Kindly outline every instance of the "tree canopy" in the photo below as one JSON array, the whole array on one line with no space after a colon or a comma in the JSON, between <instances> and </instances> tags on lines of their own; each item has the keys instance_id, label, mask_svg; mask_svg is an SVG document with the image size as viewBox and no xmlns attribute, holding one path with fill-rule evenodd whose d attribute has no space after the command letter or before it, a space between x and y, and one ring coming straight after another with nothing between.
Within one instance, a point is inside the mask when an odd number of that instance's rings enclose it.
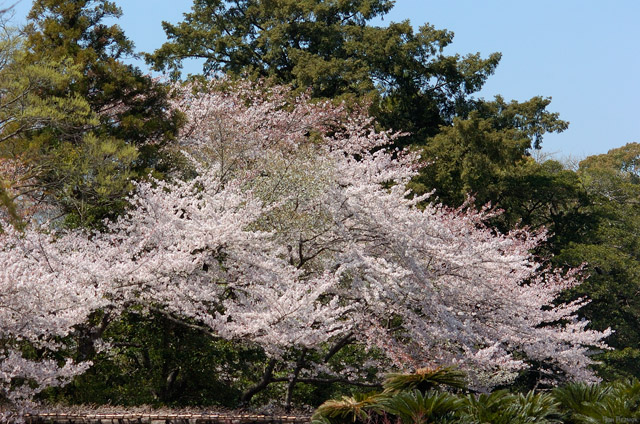
<instances>
[{"instance_id":1,"label":"tree canopy","mask_svg":"<svg viewBox=\"0 0 640 424\"><path fill-rule=\"evenodd\" d=\"M306 0L302 1L286 0L271 1L253 0L224 1L220 0L196 0L190 13L185 14L184 21L176 25L162 22L169 41L147 58L156 70L169 70L177 77L183 60L187 58L205 58L203 73L210 76L220 72L232 75L271 78L277 83L287 83L304 90L310 87L314 97L334 98L342 96L370 97L374 99L374 113L384 127L412 133L414 141L436 133L440 124L446 123L466 109L469 95L479 90L498 64L501 54L495 53L485 59L478 53L465 56L443 54L443 50L452 42L453 33L424 24L416 33L409 22L391 23L385 27L371 26L373 18L382 17L391 9L393 2L381 0L329 1Z\"/></svg>"},{"instance_id":2,"label":"tree canopy","mask_svg":"<svg viewBox=\"0 0 640 424\"><path fill-rule=\"evenodd\" d=\"M16 103L5 97L11 108L5 108L7 124L2 127L2 154L4 163L16 170L10 197L29 196L33 204L46 205L58 214L64 216L69 225L97 226L103 218L115 216L123 210L125 196L132 188L131 181L163 167L161 149L164 143L175 135L181 118L169 108L167 88L135 68L122 62L122 56L132 53L132 44L117 25L104 25L103 19L119 16L120 11L109 1L73 1L43 0L34 2L27 27L11 41L16 52L9 57L4 72L9 79L16 72L20 76L12 82L14 91L27 93Z\"/></svg>"},{"instance_id":3,"label":"tree canopy","mask_svg":"<svg viewBox=\"0 0 640 424\"><path fill-rule=\"evenodd\" d=\"M261 87L244 81L233 84L214 82L202 92L189 85L180 88L177 104L189 119L179 139L191 166L191 177L139 183L126 216L107 224L106 231L89 233L80 229L53 236L31 227L22 235L14 231L4 234L1 260L7 272L0 275L0 285L12 287L16 279L60 290L61 301L73 305L77 296L86 296L81 305L68 307L72 319L60 325L61 316L39 301L40 315L12 316L9 309L1 308L20 329L38 317L38 330L20 336L35 342L66 334L93 311L101 310L106 323L137 304L141 314L152 310L200 328L211 338L241 342L261 349L269 361L261 381L245 390L241 400L248 401L268 384L278 381L273 372L284 372L309 382L340 378L346 365L328 363L332 356L350 344L375 353L365 364L354 364L346 381L380 377L386 370L454 364L467 371L471 385L484 388L510 381L532 361L544 361L549 379L594 380L587 352L594 347L605 347L601 340L610 333L586 329L587 322L578 319L576 313L586 302L582 300L553 305L558 293L580 283L579 270L553 271L539 265L530 252L545 236L523 229L500 235L483 223L494 213L466 207L454 209L441 205L415 206L429 195L407 199L405 185L414 173L415 154L374 149L389 144L397 134L376 131L367 114L358 115L327 102L312 103L304 96L292 97L285 87ZM11 301L34 303L26 282L27 293L13 291ZM36 377L45 363L31 362ZM17 371L2 382L8 391ZM31 252L28 262L19 259L26 249ZM10 327L6 336L20 335ZM19 241L26 236L29 248ZM290 358L298 358L292 370ZM1 365L14 366L7 359Z\"/></svg>"}]
</instances>

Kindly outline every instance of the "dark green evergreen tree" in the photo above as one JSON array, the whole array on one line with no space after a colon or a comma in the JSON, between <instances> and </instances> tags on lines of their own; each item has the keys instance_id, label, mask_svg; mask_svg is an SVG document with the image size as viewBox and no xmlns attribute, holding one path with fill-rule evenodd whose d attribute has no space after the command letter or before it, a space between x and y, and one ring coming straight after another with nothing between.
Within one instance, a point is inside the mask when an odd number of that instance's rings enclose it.
<instances>
[{"instance_id":1,"label":"dark green evergreen tree","mask_svg":"<svg viewBox=\"0 0 640 424\"><path fill-rule=\"evenodd\" d=\"M475 101L472 110L466 116L455 118L453 124L440 127L440 132L428 141L427 145L421 148L424 160L432 162L422 170L421 175L415 180L414 189L419 192L434 190L439 199L449 205L457 206L463 203L469 194L474 195L478 204L490 202L502 204L506 180L513 177L516 169L527 164L527 157L533 150L540 147L544 134L548 132L560 132L568 128L568 122L560 120L558 114L547 111L550 99L535 97L525 102L507 102L498 95L494 101Z\"/></svg>"},{"instance_id":2,"label":"dark green evergreen tree","mask_svg":"<svg viewBox=\"0 0 640 424\"><path fill-rule=\"evenodd\" d=\"M233 0L195 0L192 11L186 14L184 21L176 25L163 22L169 41L147 58L156 70L169 70L177 77L185 58L203 58L205 76L223 72L228 74L270 78L277 83L290 83L302 89L311 88L314 96L328 98L345 97L368 98L373 101L373 110L383 127L409 132L413 135L400 143L424 142L425 137L436 134L440 125L451 122L454 116L468 109L469 95L479 90L498 64L501 54L495 53L484 59L479 54L446 56L442 50L452 42L453 33L424 25L415 33L409 22L392 23L385 27L371 26L370 22L375 18L384 16L393 6L393 2L386 0Z\"/></svg>"},{"instance_id":3,"label":"dark green evergreen tree","mask_svg":"<svg viewBox=\"0 0 640 424\"><path fill-rule=\"evenodd\" d=\"M29 21L24 30L25 37L22 43L25 63L38 63L44 61L63 61L77 71L67 85L42 85L35 91L40 98L80 98L87 104L90 114L84 122L71 130L66 130L50 125L43 125L22 134L14 145L23 147L20 155L30 169L37 170L37 192L43 200L55 205L71 225L97 225L103 218L116 216L125 207L125 197L131 188L130 181L167 166L162 161L162 146L174 136L180 122L180 115L170 110L168 99L168 87L141 73L139 69L124 63L121 59L133 54L133 45L118 26L104 24L106 18L120 17L120 11L112 2L105 0L36 0L28 17Z\"/></svg>"},{"instance_id":4,"label":"dark green evergreen tree","mask_svg":"<svg viewBox=\"0 0 640 424\"><path fill-rule=\"evenodd\" d=\"M590 156L580 162L577 173L591 200L590 210L597 224L581 239L568 244L554 260L560 264L578 265L587 262L588 280L570 293L573 297L587 296L593 301L581 311L587 319L591 320L596 328L611 328L616 331L607 341L615 350L602 354L601 359L604 363L600 373L607 379L637 376L640 371L638 360L640 353L640 244L640 174L638 166L640 162L640 143L630 143L605 154Z\"/></svg>"},{"instance_id":5,"label":"dark green evergreen tree","mask_svg":"<svg viewBox=\"0 0 640 424\"><path fill-rule=\"evenodd\" d=\"M2 207L1 213L6 214L17 225L26 211L28 202L23 202L19 205L14 201L26 192L32 192L34 180L32 170L24 166L24 151L29 149L29 145L24 143L25 136L45 127L50 128L62 133L71 133L82 130L85 125L97 123L87 102L77 94L68 92L66 88L81 75L80 70L65 58L56 59L42 58L38 60L28 59L24 47L24 38L17 28L0 24L0 203ZM57 95L42 96L44 90L57 91Z\"/></svg>"}]
</instances>

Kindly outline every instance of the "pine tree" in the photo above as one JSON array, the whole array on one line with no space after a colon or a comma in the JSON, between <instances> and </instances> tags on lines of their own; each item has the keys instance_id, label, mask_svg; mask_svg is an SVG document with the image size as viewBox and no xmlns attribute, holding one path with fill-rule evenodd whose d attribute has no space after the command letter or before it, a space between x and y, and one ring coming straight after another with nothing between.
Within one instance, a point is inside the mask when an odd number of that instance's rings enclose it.
<instances>
[{"instance_id":1,"label":"pine tree","mask_svg":"<svg viewBox=\"0 0 640 424\"><path fill-rule=\"evenodd\" d=\"M82 99L89 112L83 122L71 129L45 124L24 132L13 142L12 159L19 159L34 174L36 189L32 191L42 200L55 206L71 225L95 225L106 217L114 217L125 205L124 197L131 189L131 180L156 171L163 172L162 146L175 135L181 117L169 107L167 87L124 62L124 58L133 54L133 44L117 25L107 25L102 22L107 18L119 17L121 12L113 3L106 0L36 0L28 17L30 21L24 30L22 63L30 64L50 61L67 64L77 72L64 84L39 85L35 93L45 103L49 98Z\"/></svg>"},{"instance_id":2,"label":"pine tree","mask_svg":"<svg viewBox=\"0 0 640 424\"><path fill-rule=\"evenodd\" d=\"M425 24L415 33L409 21L390 24L386 27L372 26L371 21L388 13L394 4L390 0L329 1L325 0L233 0L195 0L192 10L179 25L163 22L169 41L146 58L158 70L170 70L177 78L184 58L205 58L204 74L221 73L271 78L278 83L290 83L301 89L312 88L313 96L322 98L349 97L373 99L373 112L384 127L411 132L412 137L404 138L399 144L414 142L424 143L426 137L436 134L440 125L448 123L468 107L469 95L479 90L495 69L500 59L499 52L483 58L478 54L446 56L442 51L453 41L453 33Z\"/></svg>"}]
</instances>

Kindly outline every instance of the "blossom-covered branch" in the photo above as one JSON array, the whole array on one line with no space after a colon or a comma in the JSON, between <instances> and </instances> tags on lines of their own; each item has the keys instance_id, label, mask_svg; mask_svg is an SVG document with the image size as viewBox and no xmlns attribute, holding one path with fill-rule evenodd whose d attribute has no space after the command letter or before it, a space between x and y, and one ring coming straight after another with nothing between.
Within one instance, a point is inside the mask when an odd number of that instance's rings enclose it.
<instances>
[{"instance_id":1,"label":"blossom-covered branch","mask_svg":"<svg viewBox=\"0 0 640 424\"><path fill-rule=\"evenodd\" d=\"M480 388L510 381L532 361L540 361L573 380L593 380L588 349L605 346L601 341L610 333L589 330L575 313L587 300L554 305L558 293L581 282L578 270L561 273L540 266L530 252L546 235L523 228L503 235L483 224L496 212L488 208L478 211L471 207L452 209L429 202L429 196L414 197L404 187L416 170L416 157L407 152L384 149L398 135L376 130L373 120L362 112L327 102L314 103L304 94L294 96L287 88L223 81L177 87L176 104L188 119L177 146L184 156L185 171L165 181L152 180L137 185L128 214L106 225L107 231L91 234L80 231L45 236L35 228L20 234L9 233L0 258L1 279L0 312L3 316L3 337L38 341L40 335L62 336L96 309L108 307L113 314L135 304L207 327L208 335L260 346L270 359L268 371L258 387L282 379L272 375L278 361L285 363L294 351L311 353L298 356L291 381L358 381L360 370L375 368L382 374L391 370L432 365L456 365L469 372L470 382ZM373 362L343 368L339 376L328 362L344 346L356 343L384 358ZM314 352L328 361L310 362Z\"/></svg>"}]
</instances>

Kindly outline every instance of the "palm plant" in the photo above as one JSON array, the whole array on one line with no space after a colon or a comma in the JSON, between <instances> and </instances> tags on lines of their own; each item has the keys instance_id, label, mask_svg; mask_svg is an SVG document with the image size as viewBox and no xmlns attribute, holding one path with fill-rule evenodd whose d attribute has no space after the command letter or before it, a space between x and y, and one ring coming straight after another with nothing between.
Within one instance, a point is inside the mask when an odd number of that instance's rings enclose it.
<instances>
[{"instance_id":1,"label":"palm plant","mask_svg":"<svg viewBox=\"0 0 640 424\"><path fill-rule=\"evenodd\" d=\"M561 416L561 412L559 408L559 404L551 393L538 393L531 391L526 394L515 394L515 403L518 413L516 422L529 423L556 423L560 422Z\"/></svg>"},{"instance_id":2,"label":"palm plant","mask_svg":"<svg viewBox=\"0 0 640 424\"><path fill-rule=\"evenodd\" d=\"M345 396L339 399L326 401L320 406L317 409L312 417L312 423L315 424L368 422L371 412L378 412L381 410L380 401L386 396L376 393L355 394L351 397Z\"/></svg>"},{"instance_id":3,"label":"palm plant","mask_svg":"<svg viewBox=\"0 0 640 424\"><path fill-rule=\"evenodd\" d=\"M566 411L567 418L566 422L572 424L619 423L640 422L640 380L629 380L606 385L586 385L574 384L555 390L554 395Z\"/></svg>"},{"instance_id":4,"label":"palm plant","mask_svg":"<svg viewBox=\"0 0 640 424\"><path fill-rule=\"evenodd\" d=\"M439 392L431 391L424 393L419 390L414 390L397 393L380 400L380 404L384 412L391 414L399 418L403 424L441 423L450 422L455 422L458 414L464 406L464 400L458 396L445 392Z\"/></svg>"},{"instance_id":5,"label":"palm plant","mask_svg":"<svg viewBox=\"0 0 640 424\"><path fill-rule=\"evenodd\" d=\"M611 395L611 386L598 384L576 383L571 383L553 390L553 397L559 402L560 407L564 412L565 423L573 424L589 422L588 417L594 418L600 416L601 407Z\"/></svg>"},{"instance_id":6,"label":"palm plant","mask_svg":"<svg viewBox=\"0 0 640 424\"><path fill-rule=\"evenodd\" d=\"M404 374L400 373L395 373L389 374L383 384L386 392L397 392L417 390L424 392L431 390L439 386L445 386L462 389L466 387L465 378L465 373L450 367L434 367L432 368L422 368L417 370L413 373Z\"/></svg>"},{"instance_id":7,"label":"palm plant","mask_svg":"<svg viewBox=\"0 0 640 424\"><path fill-rule=\"evenodd\" d=\"M468 395L466 399L466 406L461 415L461 422L473 423L509 424L548 423L558 423L560 418L560 412L558 405L553 396L549 394L529 392L528 394L512 394L505 390L499 390L490 394Z\"/></svg>"},{"instance_id":8,"label":"palm plant","mask_svg":"<svg viewBox=\"0 0 640 424\"><path fill-rule=\"evenodd\" d=\"M512 415L506 412L510 408L512 401L512 395L505 390L501 390L488 394L481 394L478 396L472 395L468 395L466 399L467 403L463 415L467 419L464 421L483 423L485 422L499 424L511 422Z\"/></svg>"}]
</instances>

